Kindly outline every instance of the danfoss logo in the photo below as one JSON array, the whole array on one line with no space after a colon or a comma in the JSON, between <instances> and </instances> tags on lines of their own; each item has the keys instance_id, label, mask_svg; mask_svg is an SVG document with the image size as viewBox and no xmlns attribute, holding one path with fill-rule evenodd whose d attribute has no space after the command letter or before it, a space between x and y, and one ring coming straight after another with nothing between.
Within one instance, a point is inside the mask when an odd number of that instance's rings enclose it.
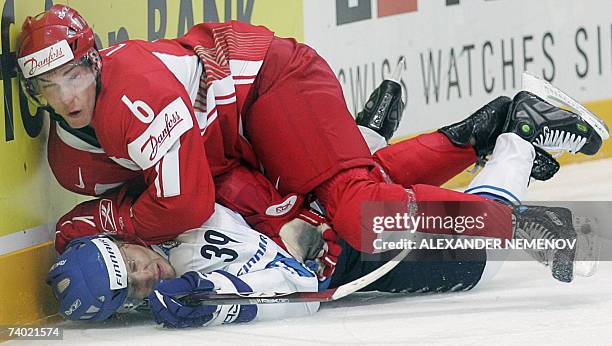
<instances>
[{"instance_id":1,"label":"danfoss logo","mask_svg":"<svg viewBox=\"0 0 612 346\"><path fill-rule=\"evenodd\" d=\"M25 76L30 77L36 76L60 66L72 60L73 56L72 52L66 40L63 40L51 46L22 58L18 60L21 69Z\"/></svg>"},{"instance_id":2,"label":"danfoss logo","mask_svg":"<svg viewBox=\"0 0 612 346\"><path fill-rule=\"evenodd\" d=\"M131 160L138 164L141 169L146 169L157 163L159 159L171 150L178 150L177 142L184 133L193 128L193 120L189 109L180 96L166 106L156 115L150 115L151 119L140 117L151 125L137 138L128 144L128 151ZM138 107L145 105L145 101L135 101L134 105L139 103ZM147 113L154 114L152 109Z\"/></svg>"},{"instance_id":3,"label":"danfoss logo","mask_svg":"<svg viewBox=\"0 0 612 346\"><path fill-rule=\"evenodd\" d=\"M150 146L151 152L149 156L149 160L153 161L156 157L158 152L159 147L172 135L172 131L184 120L176 110L172 115L165 114L165 126L161 132L155 136L151 135L141 148L141 152L144 152L147 146Z\"/></svg>"},{"instance_id":4,"label":"danfoss logo","mask_svg":"<svg viewBox=\"0 0 612 346\"><path fill-rule=\"evenodd\" d=\"M49 66L54 62L64 57L65 55L62 49L61 48L57 49L49 49L49 53L47 57L40 61L33 57L24 63L24 68L29 69L28 74L29 76L33 76L39 69Z\"/></svg>"}]
</instances>

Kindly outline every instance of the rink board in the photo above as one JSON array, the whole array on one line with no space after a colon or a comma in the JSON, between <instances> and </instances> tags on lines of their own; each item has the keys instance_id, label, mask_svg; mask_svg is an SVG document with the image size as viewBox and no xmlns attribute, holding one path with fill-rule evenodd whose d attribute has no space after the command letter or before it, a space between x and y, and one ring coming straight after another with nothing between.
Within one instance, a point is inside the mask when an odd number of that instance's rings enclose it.
<instances>
[{"instance_id":1,"label":"rink board","mask_svg":"<svg viewBox=\"0 0 612 346\"><path fill-rule=\"evenodd\" d=\"M405 57L401 78L407 100L405 118L395 140L426 132L464 117L489 100L500 94L513 95L519 88L518 77L524 66L538 76L553 77L552 82L612 124L612 92L608 86L612 68L612 24L606 16L612 9L612 3L602 0L593 0L588 7L572 0L552 1L503 0L407 1L401 6L385 0L336 1L320 0L211 1L147 0L134 1L110 0L102 1L74 0L53 2L67 3L77 8L91 24L98 35L96 39L104 47L125 39L151 39L181 35L191 24L206 20L240 19L269 26L280 36L293 36L314 46L328 61L341 82L349 110L355 113L376 85L389 74L400 56ZM51 0L0 0L3 11L3 27L2 54L10 58L2 60L2 100L4 121L0 121L0 270L7 283L0 288L0 324L26 323L48 316L55 306L42 279L54 256L51 243L56 219L82 198L65 192L59 187L50 173L44 153L47 127L44 114L36 112L19 93L18 85L10 55L15 51L17 34L25 17L42 11ZM612 147L608 142L594 158L612 157ZM472 176L464 174L451 182L449 186L465 185ZM561 160L564 164L592 158L566 155ZM522 16L503 16L505 23L500 26L500 14L516 13ZM467 65L468 54L473 61Z\"/></svg>"}]
</instances>

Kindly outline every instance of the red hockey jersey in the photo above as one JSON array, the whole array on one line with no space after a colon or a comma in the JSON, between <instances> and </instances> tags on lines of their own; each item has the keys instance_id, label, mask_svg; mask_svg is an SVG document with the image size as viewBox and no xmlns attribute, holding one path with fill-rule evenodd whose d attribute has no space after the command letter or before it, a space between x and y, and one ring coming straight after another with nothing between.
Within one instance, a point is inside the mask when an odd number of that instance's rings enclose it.
<instances>
[{"instance_id":1,"label":"red hockey jersey","mask_svg":"<svg viewBox=\"0 0 612 346\"><path fill-rule=\"evenodd\" d=\"M48 151L51 168L62 186L77 193L97 195L128 182L144 185L142 192L135 201L119 205L117 214L130 215L129 220L121 220L122 232L152 243L171 239L185 230L200 226L212 213L216 195L212 177L219 177L220 183L231 182L232 186L219 189L229 195L216 197L223 201L246 196L243 190L259 194L244 204L243 212L250 213L263 210L280 197L271 184L257 172L244 167L258 167L255 155L243 135L240 113L260 68L273 35L269 30L237 22L199 24L180 39L151 42L133 40L120 43L100 52L102 60L101 85L92 122L101 148L88 144L55 124L51 127ZM240 178L231 178L231 174L238 174Z\"/></svg>"}]
</instances>

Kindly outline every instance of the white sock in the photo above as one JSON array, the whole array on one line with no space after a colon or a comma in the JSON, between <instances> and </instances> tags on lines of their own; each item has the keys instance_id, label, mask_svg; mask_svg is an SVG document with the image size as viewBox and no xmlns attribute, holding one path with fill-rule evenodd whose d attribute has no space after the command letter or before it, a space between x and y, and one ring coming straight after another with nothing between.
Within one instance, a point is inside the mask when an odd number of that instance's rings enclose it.
<instances>
[{"instance_id":1,"label":"white sock","mask_svg":"<svg viewBox=\"0 0 612 346\"><path fill-rule=\"evenodd\" d=\"M500 198L515 204L520 204L525 197L535 154L533 145L513 133L505 133L498 136L491 158L486 164L479 174L474 178L465 192L468 193Z\"/></svg>"},{"instance_id":2,"label":"white sock","mask_svg":"<svg viewBox=\"0 0 612 346\"><path fill-rule=\"evenodd\" d=\"M478 175L474 178L465 192L508 201L514 204L520 204L526 195L535 153L533 145L513 133L505 133L498 136L491 158ZM499 272L504 262L504 258L509 253L504 250L487 250L487 261L482 275L478 285L486 284Z\"/></svg>"},{"instance_id":3,"label":"white sock","mask_svg":"<svg viewBox=\"0 0 612 346\"><path fill-rule=\"evenodd\" d=\"M387 146L388 144L383 136L382 136L373 130L367 127L362 126L358 126L361 133L368 146L371 153L373 154L377 151Z\"/></svg>"}]
</instances>

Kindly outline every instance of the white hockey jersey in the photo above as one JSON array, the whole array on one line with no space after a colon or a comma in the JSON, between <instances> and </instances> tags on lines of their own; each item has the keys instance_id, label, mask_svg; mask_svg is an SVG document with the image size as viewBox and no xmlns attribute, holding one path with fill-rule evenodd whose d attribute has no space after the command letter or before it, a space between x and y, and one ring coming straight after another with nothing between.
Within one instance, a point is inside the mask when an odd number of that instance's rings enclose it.
<instances>
[{"instance_id":1,"label":"white hockey jersey","mask_svg":"<svg viewBox=\"0 0 612 346\"><path fill-rule=\"evenodd\" d=\"M205 275L207 279L214 282L216 293L237 293L238 289L234 281L230 280L223 272L236 276L254 292L273 293L316 292L318 288L318 280L312 272L291 256L268 237L250 228L240 215L216 203L215 212L201 227L181 234L175 240L152 246L155 251L166 257L175 269L178 276L190 271L197 271ZM206 325L287 318L314 314L318 309L319 303L305 303L277 304L219 306L215 318Z\"/></svg>"}]
</instances>

